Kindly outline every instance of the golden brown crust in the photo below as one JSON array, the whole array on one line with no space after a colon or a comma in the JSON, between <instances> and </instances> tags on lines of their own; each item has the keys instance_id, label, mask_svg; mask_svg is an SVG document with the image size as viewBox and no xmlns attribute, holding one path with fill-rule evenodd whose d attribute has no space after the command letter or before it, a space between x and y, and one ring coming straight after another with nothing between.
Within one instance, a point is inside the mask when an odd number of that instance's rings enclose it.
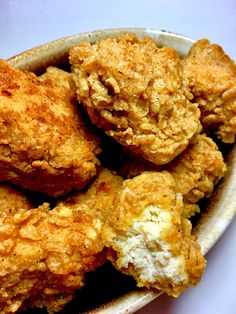
<instances>
[{"instance_id":1,"label":"golden brown crust","mask_svg":"<svg viewBox=\"0 0 236 314\"><path fill-rule=\"evenodd\" d=\"M0 176L2 181L8 180L29 189L45 192L52 196L62 195L74 189L81 189L96 173L96 168L97 160L95 156L97 152L98 143L95 136L93 141L88 141L84 135L85 132L79 130L84 128L77 115L77 110L75 104L69 102L65 95L65 90L52 82L52 81L40 82L36 76L32 73L26 73L12 68L4 61L0 61L0 163L1 167Z\"/></svg>"},{"instance_id":2,"label":"golden brown crust","mask_svg":"<svg viewBox=\"0 0 236 314\"><path fill-rule=\"evenodd\" d=\"M135 155L129 155L128 160L125 161L120 170L120 174L126 178L131 178L140 174L145 171L157 171L166 170L172 174L176 182L176 190L183 195L184 205L183 215L188 218L194 215L195 213L200 211L199 207L196 203L201 199L205 197L210 197L214 187L224 175L226 171L226 166L224 162L222 154L212 139L203 134L197 134L185 150L175 159L170 163L161 167L159 167Z\"/></svg>"},{"instance_id":3,"label":"golden brown crust","mask_svg":"<svg viewBox=\"0 0 236 314\"><path fill-rule=\"evenodd\" d=\"M221 47L215 44L211 44L207 39L202 39L195 43L192 47L187 57L183 60L182 64L185 83L189 88L193 95L195 101L199 102L201 113L201 121L204 126L214 131L223 142L229 143L233 143L235 139L236 129L236 66L233 60L232 60L226 55Z\"/></svg>"},{"instance_id":4,"label":"golden brown crust","mask_svg":"<svg viewBox=\"0 0 236 314\"><path fill-rule=\"evenodd\" d=\"M200 114L196 105L189 102L182 91L180 60L176 51L170 47L158 48L151 38L138 39L134 34L126 34L118 37L105 39L93 45L86 42L81 43L70 51L70 60L74 73L73 77L77 87L77 99L82 101L93 123L104 129L108 135L113 136L118 142L156 164L163 164L168 162L176 156L187 146L189 141L200 128L199 119Z\"/></svg>"},{"instance_id":5,"label":"golden brown crust","mask_svg":"<svg viewBox=\"0 0 236 314\"><path fill-rule=\"evenodd\" d=\"M74 82L72 78L72 74L56 67L51 66L46 69L46 72L42 74L39 78L40 81L50 85L57 86L63 93L64 100L69 104L73 104L75 106L80 109L77 102L76 93L76 87ZM86 141L90 150L96 155L102 151L98 145L100 141L99 139L86 125L81 114L80 110L77 110L75 118L76 122L79 126L79 130L81 135Z\"/></svg>"},{"instance_id":6,"label":"golden brown crust","mask_svg":"<svg viewBox=\"0 0 236 314\"><path fill-rule=\"evenodd\" d=\"M26 305L42 307L46 306L48 310L52 312L60 310L74 295L74 291L83 285L84 273L93 270L105 261L105 256L100 253L103 249L103 244L101 240L102 212L106 212L111 205L118 187L121 183L121 179L110 172L106 171L101 174L88 191L82 194L78 193L69 199L58 204L54 209L50 210L48 204L44 204L38 208L29 211L22 208L6 217L0 219L0 240L1 244L0 253L0 306L4 313L14 312L19 308L23 309Z\"/></svg>"},{"instance_id":7,"label":"golden brown crust","mask_svg":"<svg viewBox=\"0 0 236 314\"><path fill-rule=\"evenodd\" d=\"M33 208L33 206L26 195L19 191L9 185L5 184L6 185L0 185L0 217L2 217L7 216L7 215L16 213L20 208L29 209Z\"/></svg>"},{"instance_id":8,"label":"golden brown crust","mask_svg":"<svg viewBox=\"0 0 236 314\"><path fill-rule=\"evenodd\" d=\"M73 83L72 77L71 73L65 71L56 67L50 66L49 66L44 73L39 76L39 80L42 82L48 81L50 83L52 80L53 84L54 84L64 89L66 94L72 98L76 98L76 91L75 86Z\"/></svg>"},{"instance_id":9,"label":"golden brown crust","mask_svg":"<svg viewBox=\"0 0 236 314\"><path fill-rule=\"evenodd\" d=\"M205 128L213 129L224 142L233 142L236 131L236 107L235 98L236 92L235 65L219 46L210 44L208 40L201 40L193 46L187 58L181 62L177 52L170 47L158 48L151 38L138 39L133 33L102 40L95 44L81 43L70 52L73 74L51 66L40 77L11 68L5 61L0 61L0 181L8 180L29 189L45 192L54 197L65 194L73 189L82 189L96 174L96 168L99 163L95 155L100 152L98 138L89 130L82 117L77 99L84 105L92 122L129 149L130 158L120 171L123 176L133 179L125 180L108 170L104 170L85 192L79 192L58 203L52 211L47 203L33 210L28 198L8 186L0 186L0 312L11 313L31 307L46 307L49 313L58 311L73 298L75 290L83 286L85 273L94 270L109 258L117 269L135 278L138 286L160 289L173 296L177 296L190 285L198 284L205 267L205 262L195 238L191 233L192 226L188 218L200 210L197 203L201 198L210 196L214 186L224 174L226 169L222 156L214 142L204 134L199 134L200 128L198 102L201 109L201 120Z\"/></svg>"},{"instance_id":10,"label":"golden brown crust","mask_svg":"<svg viewBox=\"0 0 236 314\"><path fill-rule=\"evenodd\" d=\"M184 214L188 217L192 216L197 208L198 207L190 205L196 203L202 198L211 196L214 186L224 175L226 171L226 166L224 162L223 157L217 146L212 139L203 134L196 136L187 149L171 163L168 166L168 170L173 176L176 182L176 187L179 193L181 193L184 197L184 202L187 206Z\"/></svg>"},{"instance_id":11,"label":"golden brown crust","mask_svg":"<svg viewBox=\"0 0 236 314\"><path fill-rule=\"evenodd\" d=\"M113 205L113 201L119 190L122 184L123 180L120 176L116 175L116 173L111 171L107 169L103 169L96 180L91 185L86 193L77 192L66 200L66 204L73 208L77 208L78 204L82 204L88 208L92 208L95 213L100 217L101 221L105 222L107 218L111 215L113 215L112 210Z\"/></svg>"},{"instance_id":12,"label":"golden brown crust","mask_svg":"<svg viewBox=\"0 0 236 314\"><path fill-rule=\"evenodd\" d=\"M99 242L99 235L100 230L96 225L96 221L92 214L79 211L75 213L69 208L60 206L50 211L48 205L45 204L39 208L28 211L21 209L14 215L6 217L1 223L1 242L2 246L1 253L1 274L0 278L1 288L0 300L1 308L8 313L16 311L15 307L20 307L24 300L36 296L46 298L46 294L54 295L56 304L59 294L72 298L73 297L74 289L79 288L83 285L83 274L93 268L96 253L99 252L94 244ZM89 237L92 232L94 233L94 238ZM49 305L49 307L53 307L53 303Z\"/></svg>"},{"instance_id":13,"label":"golden brown crust","mask_svg":"<svg viewBox=\"0 0 236 314\"><path fill-rule=\"evenodd\" d=\"M154 205L159 206L166 210L170 210L174 207L178 207L178 211L181 212L182 208L178 201L176 205L176 196L174 192L174 188L175 184L173 179L171 175L167 172L157 172L151 171L149 172L144 172L140 175L132 179L125 180L122 185L122 188L119 192L113 203L113 215L109 218L109 222L112 226L118 230L126 229L132 221L134 217L141 215L144 209L149 206ZM158 190L158 198L156 194Z\"/></svg>"},{"instance_id":14,"label":"golden brown crust","mask_svg":"<svg viewBox=\"0 0 236 314\"><path fill-rule=\"evenodd\" d=\"M161 172L146 172L132 179L124 181L121 189L114 201L113 206L113 215L104 226L103 239L106 245L115 251L110 257L115 267L125 273L131 275L136 279L138 286L160 289L173 296L177 296L190 285L194 285L198 283L205 268L205 262L195 238L191 234L191 222L182 217L183 204L181 195L177 193L175 180L167 171Z\"/></svg>"}]
</instances>

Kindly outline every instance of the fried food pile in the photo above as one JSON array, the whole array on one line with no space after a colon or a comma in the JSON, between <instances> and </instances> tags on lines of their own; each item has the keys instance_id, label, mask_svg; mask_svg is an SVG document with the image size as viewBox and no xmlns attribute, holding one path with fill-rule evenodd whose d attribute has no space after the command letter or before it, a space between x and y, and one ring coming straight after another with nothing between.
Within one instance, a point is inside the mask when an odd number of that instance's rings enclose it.
<instances>
[{"instance_id":1,"label":"fried food pile","mask_svg":"<svg viewBox=\"0 0 236 314\"><path fill-rule=\"evenodd\" d=\"M169 47L159 48L151 38L139 38L133 34L125 34L104 39L94 43L82 42L71 49L69 56L71 72L51 66L40 76L15 69L5 61L0 61L0 298L0 313L14 313L31 307L46 308L49 314L60 311L86 283L86 274L110 261L117 270L134 278L138 286L161 290L175 297L191 285L196 285L200 280L206 265L196 238L192 233L191 217L204 210L199 205L199 200L210 197L215 187L226 173L226 167L219 143L234 143L236 131L236 96L235 64L218 45L213 45L207 40L201 40L195 43L186 57L182 60L174 49ZM106 158L111 159L112 151L107 154L100 148L109 145L107 135L120 145L113 160L120 160L115 168L106 169Z\"/></svg>"}]
</instances>

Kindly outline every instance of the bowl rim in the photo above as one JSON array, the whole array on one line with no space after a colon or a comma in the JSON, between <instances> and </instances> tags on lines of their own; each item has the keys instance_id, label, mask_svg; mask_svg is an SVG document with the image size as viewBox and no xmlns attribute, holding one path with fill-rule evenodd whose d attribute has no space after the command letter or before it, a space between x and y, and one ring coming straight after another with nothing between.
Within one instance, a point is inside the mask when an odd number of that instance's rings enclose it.
<instances>
[{"instance_id":1,"label":"bowl rim","mask_svg":"<svg viewBox=\"0 0 236 314\"><path fill-rule=\"evenodd\" d=\"M195 40L183 35L182 35L165 30L156 30L152 28L139 28L131 27L127 28L113 28L97 30L89 32L84 32L64 37L51 41L45 43L17 54L7 59L7 60L11 65L21 69L27 70L33 67L40 60L45 66L51 62L56 61L52 59L54 58L49 58L49 54L55 58L61 59L64 55L69 53L70 48L80 41L88 41L93 42L101 38L110 37L108 36L123 34L128 32L137 34L142 37L146 36L157 37L162 40L166 38L177 41L177 40L186 42L188 49L195 41ZM63 54L60 54L60 46L63 47ZM45 58L47 61L43 61ZM30 63L30 66L27 64Z\"/></svg>"},{"instance_id":2,"label":"bowl rim","mask_svg":"<svg viewBox=\"0 0 236 314\"><path fill-rule=\"evenodd\" d=\"M22 55L23 54L28 53L28 52L33 50L35 51L45 49L43 48L45 45L52 44L59 44L57 43L65 40L71 42L71 40L76 39L79 37L83 38L84 37L93 37L93 36L98 34L105 33L109 36L110 35L125 33L130 32L136 33L139 32L143 32L144 35L148 36L151 34L159 34L166 35L172 37L179 38L183 40L191 41L192 43L196 41L195 40L187 36L167 30L163 29L158 30L154 28L136 27L122 27L118 28L113 28L101 29L85 32L78 33L61 37L58 38L51 41L46 42L36 46L32 48L27 49L7 59L7 61L11 62L15 62L15 59ZM18 59L17 62L19 62Z\"/></svg>"}]
</instances>

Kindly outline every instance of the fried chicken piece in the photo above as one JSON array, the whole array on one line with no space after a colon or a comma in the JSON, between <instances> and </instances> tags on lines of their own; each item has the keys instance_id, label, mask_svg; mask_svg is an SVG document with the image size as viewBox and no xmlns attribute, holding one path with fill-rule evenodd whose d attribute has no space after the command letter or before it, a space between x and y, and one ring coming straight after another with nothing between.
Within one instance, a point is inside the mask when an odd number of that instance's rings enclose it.
<instances>
[{"instance_id":1,"label":"fried chicken piece","mask_svg":"<svg viewBox=\"0 0 236 314\"><path fill-rule=\"evenodd\" d=\"M170 161L185 149L193 135L199 131L200 125L199 119L200 113L196 104L191 104L186 97L182 89L182 81L180 67L180 59L176 51L170 47L158 48L151 38L138 39L135 34L126 34L118 37L104 39L95 44L84 42L70 50L70 62L72 66L73 75L77 88L77 98L85 107L92 122L101 128L104 128L107 134L113 137L121 144L147 159L156 164L164 164Z\"/></svg>"},{"instance_id":2,"label":"fried chicken piece","mask_svg":"<svg viewBox=\"0 0 236 314\"><path fill-rule=\"evenodd\" d=\"M156 172L146 172L132 179L124 181L122 187L113 204L113 214L105 225L103 233L103 240L107 246L113 249L110 258L115 267L119 270L134 277L138 285L162 290L173 296L177 296L190 285L194 285L198 283L205 268L205 260L201 253L200 248L191 232L191 222L181 216L183 208L182 196L175 189L176 183L172 176L167 172L164 171L160 173Z\"/></svg>"},{"instance_id":3,"label":"fried chicken piece","mask_svg":"<svg viewBox=\"0 0 236 314\"><path fill-rule=\"evenodd\" d=\"M213 188L224 175L226 171L226 166L223 159L222 153L219 151L217 146L212 139L203 134L197 134L185 150L175 159L170 163L164 166L159 167L137 156L130 155L127 161L122 166L118 173L126 178L132 178L140 174L145 171L157 171L166 170L171 173L176 182L176 190L183 195L184 206L183 215L187 218L189 218L199 212L200 212L200 208L196 203L204 197L209 198L213 192Z\"/></svg>"},{"instance_id":4,"label":"fried chicken piece","mask_svg":"<svg viewBox=\"0 0 236 314\"><path fill-rule=\"evenodd\" d=\"M27 196L26 196L22 193L9 185L6 184L2 185L4 184L0 185L0 217L4 217L10 214L15 214L21 208L28 210L32 208L33 208L33 206Z\"/></svg>"},{"instance_id":5,"label":"fried chicken piece","mask_svg":"<svg viewBox=\"0 0 236 314\"><path fill-rule=\"evenodd\" d=\"M74 82L72 78L72 74L56 67L51 66L46 69L46 72L39 76L39 80L42 82L46 82L50 84L50 82L59 87L63 91L64 99L69 103L73 103L78 109L76 94L76 87ZM99 140L96 136L86 125L79 109L76 113L76 117L78 122L80 126L80 130L81 136L85 138L90 150L94 152L94 154L100 153L101 149L98 146Z\"/></svg>"},{"instance_id":6,"label":"fried chicken piece","mask_svg":"<svg viewBox=\"0 0 236 314\"><path fill-rule=\"evenodd\" d=\"M87 192L77 194L65 201L59 203L52 211L46 203L38 208L29 211L22 208L15 213L11 213L5 218L0 218L0 308L5 313L12 313L30 307L46 307L49 313L53 313L62 309L63 305L72 299L75 290L83 286L85 273L94 270L106 260L101 239L101 230L103 222L102 213L107 211L111 207L113 199L121 183L122 179L105 169Z\"/></svg>"},{"instance_id":7,"label":"fried chicken piece","mask_svg":"<svg viewBox=\"0 0 236 314\"><path fill-rule=\"evenodd\" d=\"M71 73L65 71L56 67L51 66L46 69L46 70L43 74L38 77L40 82L46 82L46 83L55 85L63 91L64 100L69 103L71 102L76 104L77 100L76 99L76 87L74 81L73 81ZM83 120L81 119L80 123L83 123Z\"/></svg>"},{"instance_id":8,"label":"fried chicken piece","mask_svg":"<svg viewBox=\"0 0 236 314\"><path fill-rule=\"evenodd\" d=\"M185 205L184 214L186 217L190 217L200 210L196 203L204 197L209 198L213 192L213 188L224 175L226 171L226 166L222 154L213 140L204 134L198 134L189 145L187 149L171 163L167 166L167 170L172 174L176 182L176 190L183 195L183 200Z\"/></svg>"},{"instance_id":9,"label":"fried chicken piece","mask_svg":"<svg viewBox=\"0 0 236 314\"><path fill-rule=\"evenodd\" d=\"M221 47L215 44L211 44L207 39L202 39L195 43L190 50L188 56L182 62L185 83L189 88L193 95L193 100L199 103L201 112L201 123L208 129L213 130L222 141L226 143L232 143L235 141L236 127L236 66L233 60L232 60L226 55Z\"/></svg>"},{"instance_id":10,"label":"fried chicken piece","mask_svg":"<svg viewBox=\"0 0 236 314\"><path fill-rule=\"evenodd\" d=\"M58 84L54 84L52 80L48 80L42 82L32 73L25 73L19 70L13 68L4 61L0 61L0 180L4 181L8 180L15 184L18 184L27 189L44 192L53 197L65 194L74 189L82 189L96 173L96 165L98 161L95 156L98 151L98 139L84 128L84 123L80 121L80 117L77 113L77 106L69 100L66 89ZM85 136L88 132L89 136Z\"/></svg>"},{"instance_id":11,"label":"fried chicken piece","mask_svg":"<svg viewBox=\"0 0 236 314\"><path fill-rule=\"evenodd\" d=\"M65 71L59 68L53 66L49 66L43 74L39 76L39 80L43 82L47 81L47 80L51 81L52 80L54 84L58 85L59 87L64 88L65 92L65 95L69 95L70 99L76 99L76 88L73 81L71 73Z\"/></svg>"}]
</instances>

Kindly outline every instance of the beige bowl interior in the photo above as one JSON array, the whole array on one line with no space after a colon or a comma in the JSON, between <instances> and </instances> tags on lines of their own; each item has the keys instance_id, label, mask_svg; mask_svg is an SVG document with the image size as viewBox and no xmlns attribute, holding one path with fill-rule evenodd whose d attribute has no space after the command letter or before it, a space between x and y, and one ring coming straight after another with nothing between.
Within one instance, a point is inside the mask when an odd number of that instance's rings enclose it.
<instances>
[{"instance_id":1,"label":"beige bowl interior","mask_svg":"<svg viewBox=\"0 0 236 314\"><path fill-rule=\"evenodd\" d=\"M150 36L156 41L158 46L164 46L168 45L174 48L183 56L187 53L194 41L183 36L163 31L159 31L147 29L128 28L130 29L112 29L80 34L63 38L32 49L22 53L8 60L10 64L20 69L37 73L43 72L47 66L52 65L58 66L68 62L68 53L71 47L84 40L94 42L98 40L109 36L126 32L135 32L139 37ZM197 236L203 254L206 254L213 246L220 237L236 213L236 160L235 145L227 155L226 160L228 167L228 171L226 176L223 181L219 184L209 202L206 209L197 222L194 231ZM117 314L132 313L148 303L159 295L160 293L145 289L139 289L125 294L121 297L112 299L110 302L103 304L86 313Z\"/></svg>"}]
</instances>

